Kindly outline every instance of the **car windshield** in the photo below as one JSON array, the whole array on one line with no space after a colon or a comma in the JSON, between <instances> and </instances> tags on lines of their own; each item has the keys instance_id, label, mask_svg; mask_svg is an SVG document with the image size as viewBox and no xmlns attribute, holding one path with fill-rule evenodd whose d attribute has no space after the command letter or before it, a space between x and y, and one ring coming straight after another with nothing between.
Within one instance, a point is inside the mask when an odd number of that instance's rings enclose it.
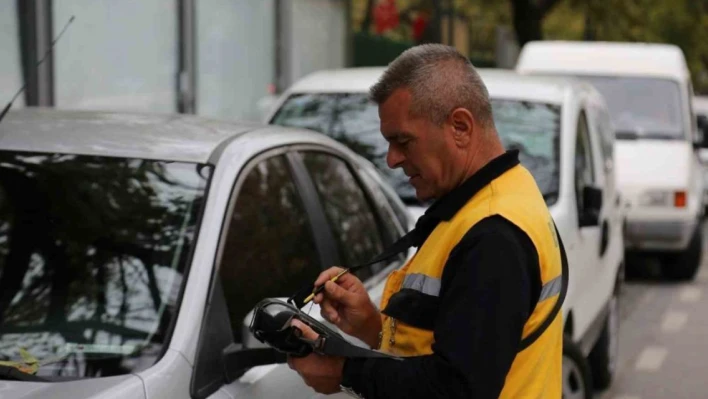
<instances>
[{"instance_id":1,"label":"car windshield","mask_svg":"<svg viewBox=\"0 0 708 399\"><path fill-rule=\"evenodd\" d=\"M401 168L391 170L386 163L386 155L388 144L381 134L377 106L369 100L366 93L309 93L291 95L283 104L270 122L279 125L311 129L328 135L348 146L375 164L395 189L403 201L410 204L416 203L415 192ZM536 180L548 203L554 202L558 191L558 145L560 129L560 109L556 106L540 103L505 100L492 100L495 121L502 140L507 149L519 149L521 163L528 168Z\"/></svg>"},{"instance_id":2,"label":"car windshield","mask_svg":"<svg viewBox=\"0 0 708 399\"><path fill-rule=\"evenodd\" d=\"M155 363L167 343L169 327L176 316L176 308L195 238L198 219L212 167L187 163L106 157L0 151L0 364L26 368L34 365L37 376L82 378L126 374L142 370Z\"/></svg>"},{"instance_id":3,"label":"car windshield","mask_svg":"<svg viewBox=\"0 0 708 399\"><path fill-rule=\"evenodd\" d=\"M578 77L590 82L605 98L617 136L620 140L627 133L641 137L654 138L683 139L681 103L678 83L666 79L652 78L628 77L588 76L583 75Z\"/></svg>"}]
</instances>

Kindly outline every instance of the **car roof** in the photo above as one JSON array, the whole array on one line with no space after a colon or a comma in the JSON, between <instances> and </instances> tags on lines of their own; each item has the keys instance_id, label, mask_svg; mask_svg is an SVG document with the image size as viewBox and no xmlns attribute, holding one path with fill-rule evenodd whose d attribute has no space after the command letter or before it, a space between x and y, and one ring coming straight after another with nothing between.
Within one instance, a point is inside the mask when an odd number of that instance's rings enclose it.
<instances>
[{"instance_id":1,"label":"car roof","mask_svg":"<svg viewBox=\"0 0 708 399\"><path fill-rule=\"evenodd\" d=\"M578 79L572 78L545 76L522 75L511 70L493 69L478 69L492 99L505 99L549 103L557 105L562 105L569 93L594 90L590 85Z\"/></svg>"},{"instance_id":2,"label":"car roof","mask_svg":"<svg viewBox=\"0 0 708 399\"><path fill-rule=\"evenodd\" d=\"M300 79L295 83L288 90L292 92L301 93L352 93L357 92L366 93L376 82L383 73L385 69L384 67L356 67L349 68L322 70L311 73Z\"/></svg>"},{"instance_id":3,"label":"car roof","mask_svg":"<svg viewBox=\"0 0 708 399\"><path fill-rule=\"evenodd\" d=\"M590 75L611 75L650 76L677 79L687 79L691 77L683 53L678 46L667 44L647 43L590 42L570 41L534 41L526 44L522 49L519 56L516 69L525 73L566 73Z\"/></svg>"},{"instance_id":4,"label":"car roof","mask_svg":"<svg viewBox=\"0 0 708 399\"><path fill-rule=\"evenodd\" d=\"M262 126L257 124L219 121L191 115L177 114L158 114L117 112L62 110L47 108L30 107L8 113L0 123L0 149L34 152L53 153L65 153L205 163L219 146L231 139Z\"/></svg>"},{"instance_id":5,"label":"car roof","mask_svg":"<svg viewBox=\"0 0 708 399\"><path fill-rule=\"evenodd\" d=\"M561 104L567 91L575 87L589 89L588 85L577 79L569 78L522 75L511 70L487 68L477 68L492 98L500 98ZM305 76L288 89L289 94L296 93L366 93L384 72L385 67L360 67L317 71Z\"/></svg>"}]
</instances>

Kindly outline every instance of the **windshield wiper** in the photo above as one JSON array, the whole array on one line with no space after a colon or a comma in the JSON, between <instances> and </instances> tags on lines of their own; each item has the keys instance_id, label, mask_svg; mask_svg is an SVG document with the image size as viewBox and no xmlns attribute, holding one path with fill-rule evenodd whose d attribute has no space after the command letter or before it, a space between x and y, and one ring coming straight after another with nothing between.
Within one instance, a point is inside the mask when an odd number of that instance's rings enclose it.
<instances>
[{"instance_id":1,"label":"windshield wiper","mask_svg":"<svg viewBox=\"0 0 708 399\"><path fill-rule=\"evenodd\" d=\"M0 380L30 381L35 382L46 382L50 381L42 377L37 376L33 374L26 373L21 371L15 367L4 365L0 365Z\"/></svg>"}]
</instances>

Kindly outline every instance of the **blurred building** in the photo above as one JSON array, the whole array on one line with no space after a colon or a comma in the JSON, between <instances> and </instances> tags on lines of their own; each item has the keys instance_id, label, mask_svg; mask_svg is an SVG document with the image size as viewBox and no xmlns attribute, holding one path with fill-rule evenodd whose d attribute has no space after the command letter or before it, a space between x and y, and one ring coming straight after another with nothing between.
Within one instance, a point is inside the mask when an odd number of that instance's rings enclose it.
<instances>
[{"instance_id":1,"label":"blurred building","mask_svg":"<svg viewBox=\"0 0 708 399\"><path fill-rule=\"evenodd\" d=\"M343 67L348 64L348 0L120 0L0 0L0 103L7 102L26 80L27 92L15 103L15 107L40 105L71 109L99 109L194 113L221 118L255 120L260 118L258 102L270 93L280 91L305 74L319 69ZM76 16L74 21L56 46L51 57L37 70L34 66L50 47L52 39L59 33L71 16Z\"/></svg>"}]
</instances>

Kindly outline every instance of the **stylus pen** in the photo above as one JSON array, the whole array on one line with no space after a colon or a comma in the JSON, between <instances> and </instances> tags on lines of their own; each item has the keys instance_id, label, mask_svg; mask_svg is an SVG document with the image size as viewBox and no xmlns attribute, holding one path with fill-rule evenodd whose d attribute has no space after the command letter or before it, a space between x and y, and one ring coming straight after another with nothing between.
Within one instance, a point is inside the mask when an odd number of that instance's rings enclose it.
<instances>
[{"instance_id":1,"label":"stylus pen","mask_svg":"<svg viewBox=\"0 0 708 399\"><path fill-rule=\"evenodd\" d=\"M304 300L303 305L306 304L311 301L314 297L314 296L318 294L324 290L324 284L323 284L318 287ZM334 282L336 282L338 278L345 274L349 272L350 269L345 269L330 279L329 281Z\"/></svg>"}]
</instances>

